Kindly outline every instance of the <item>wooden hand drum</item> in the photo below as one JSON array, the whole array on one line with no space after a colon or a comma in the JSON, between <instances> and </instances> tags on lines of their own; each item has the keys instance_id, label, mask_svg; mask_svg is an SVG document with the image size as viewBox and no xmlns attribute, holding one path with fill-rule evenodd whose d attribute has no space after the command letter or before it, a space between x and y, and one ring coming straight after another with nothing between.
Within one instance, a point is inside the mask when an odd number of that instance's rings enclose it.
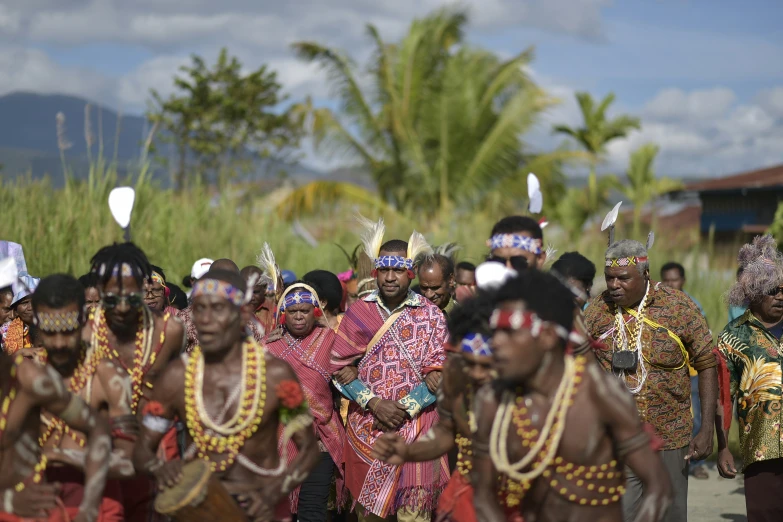
<instances>
[{"instance_id":1,"label":"wooden hand drum","mask_svg":"<svg viewBox=\"0 0 783 522\"><path fill-rule=\"evenodd\" d=\"M158 494L154 506L157 512L169 516L175 521L202 522L213 522L217 520L224 522L247 522L247 516L221 484L217 478L213 476L208 462L203 460L195 460L184 465L182 472L182 479L173 487L165 490Z\"/></svg>"}]
</instances>

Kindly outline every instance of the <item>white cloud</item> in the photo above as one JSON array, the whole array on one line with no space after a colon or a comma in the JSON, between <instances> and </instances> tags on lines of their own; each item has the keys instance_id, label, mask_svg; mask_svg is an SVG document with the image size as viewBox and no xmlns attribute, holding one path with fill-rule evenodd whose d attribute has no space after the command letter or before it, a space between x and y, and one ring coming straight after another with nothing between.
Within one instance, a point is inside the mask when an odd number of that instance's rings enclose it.
<instances>
[{"instance_id":1,"label":"white cloud","mask_svg":"<svg viewBox=\"0 0 783 522\"><path fill-rule=\"evenodd\" d=\"M645 105L644 115L655 119L670 120L682 120L711 119L723 115L728 108L735 102L736 96L731 89L718 87L713 89L703 90L698 90L687 93L680 89L674 88L664 89Z\"/></svg>"},{"instance_id":2,"label":"white cloud","mask_svg":"<svg viewBox=\"0 0 783 522\"><path fill-rule=\"evenodd\" d=\"M774 87L776 88L766 89L760 92L756 99L757 103L772 116L778 118L783 118L783 87Z\"/></svg>"}]
</instances>

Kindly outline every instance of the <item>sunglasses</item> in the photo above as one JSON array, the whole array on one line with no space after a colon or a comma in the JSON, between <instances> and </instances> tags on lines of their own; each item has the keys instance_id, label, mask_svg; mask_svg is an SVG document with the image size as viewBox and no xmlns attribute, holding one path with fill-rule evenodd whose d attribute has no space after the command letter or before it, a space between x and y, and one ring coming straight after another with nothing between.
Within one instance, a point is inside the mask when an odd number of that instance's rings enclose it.
<instances>
[{"instance_id":1,"label":"sunglasses","mask_svg":"<svg viewBox=\"0 0 783 522\"><path fill-rule=\"evenodd\" d=\"M779 287L776 287L770 290L767 294L769 296L773 297L783 292L783 286Z\"/></svg>"},{"instance_id":2,"label":"sunglasses","mask_svg":"<svg viewBox=\"0 0 783 522\"><path fill-rule=\"evenodd\" d=\"M499 263L503 265L509 266L518 272L528 269L528 262L526 257L522 256L516 256L504 257L496 255L489 255L486 259L487 262L494 262Z\"/></svg>"},{"instance_id":3,"label":"sunglasses","mask_svg":"<svg viewBox=\"0 0 783 522\"><path fill-rule=\"evenodd\" d=\"M126 303L130 308L138 309L143 306L143 297L141 293L133 293L119 296L110 293L101 295L101 300L102 304L105 309L114 309L122 303Z\"/></svg>"}]
</instances>

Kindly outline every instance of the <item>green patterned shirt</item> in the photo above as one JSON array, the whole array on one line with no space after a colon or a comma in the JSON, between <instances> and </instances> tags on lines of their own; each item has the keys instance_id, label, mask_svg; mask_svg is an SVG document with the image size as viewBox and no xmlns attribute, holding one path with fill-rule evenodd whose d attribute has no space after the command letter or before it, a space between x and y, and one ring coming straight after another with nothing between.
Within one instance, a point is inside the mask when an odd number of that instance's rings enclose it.
<instances>
[{"instance_id":1,"label":"green patterned shirt","mask_svg":"<svg viewBox=\"0 0 783 522\"><path fill-rule=\"evenodd\" d=\"M743 315L729 323L724 329L719 338L718 347L727 365L730 379L730 391L732 400L737 402L741 456L745 467L755 462L779 458L783 457L780 426L781 422L781 389L782 385L781 362L781 343L747 310Z\"/></svg>"}]
</instances>

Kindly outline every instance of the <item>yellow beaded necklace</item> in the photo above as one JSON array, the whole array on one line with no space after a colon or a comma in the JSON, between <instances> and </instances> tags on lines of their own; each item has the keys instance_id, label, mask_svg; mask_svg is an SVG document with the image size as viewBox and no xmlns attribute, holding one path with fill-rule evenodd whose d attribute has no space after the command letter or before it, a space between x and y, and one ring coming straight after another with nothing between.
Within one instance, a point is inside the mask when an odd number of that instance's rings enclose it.
<instances>
[{"instance_id":1,"label":"yellow beaded necklace","mask_svg":"<svg viewBox=\"0 0 783 522\"><path fill-rule=\"evenodd\" d=\"M119 352L109 344L109 329L104 310L100 308L95 310L91 344L94 348L97 360L107 359L118 363L129 373L132 387L131 410L134 415L144 392L144 376L147 369L155 363L156 354L152 350L152 345L155 323L150 310L145 305L141 312L143 323L141 328L137 330L135 343L133 363L132 368L128 368L120 357Z\"/></svg>"},{"instance_id":2,"label":"yellow beaded necklace","mask_svg":"<svg viewBox=\"0 0 783 522\"><path fill-rule=\"evenodd\" d=\"M242 345L243 394L238 404L236 413L228 422L218 425L212 420L203 402L204 358L200 347L196 346L189 355L185 373L185 406L187 427L196 447L198 458L209 461L212 471L225 471L233 464L246 440L257 431L263 417L266 398L266 379L265 350L251 338L247 338ZM223 457L217 462L212 460L211 455L218 454Z\"/></svg>"}]
</instances>

